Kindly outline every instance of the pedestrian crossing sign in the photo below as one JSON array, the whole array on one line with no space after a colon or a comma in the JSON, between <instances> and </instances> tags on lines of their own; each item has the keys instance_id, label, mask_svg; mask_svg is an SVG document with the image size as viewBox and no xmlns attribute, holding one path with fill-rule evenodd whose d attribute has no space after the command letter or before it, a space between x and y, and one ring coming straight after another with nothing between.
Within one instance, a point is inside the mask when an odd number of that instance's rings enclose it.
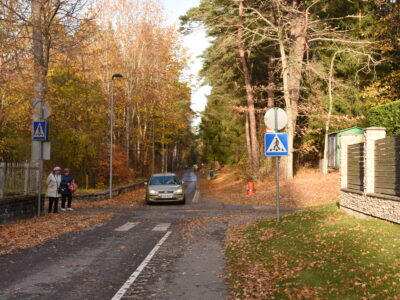
<instances>
[{"instance_id":1,"label":"pedestrian crossing sign","mask_svg":"<svg viewBox=\"0 0 400 300\"><path fill-rule=\"evenodd\" d=\"M288 156L288 134L286 133L266 133L265 136L265 155L268 156Z\"/></svg>"},{"instance_id":2,"label":"pedestrian crossing sign","mask_svg":"<svg viewBox=\"0 0 400 300\"><path fill-rule=\"evenodd\" d=\"M46 141L47 139L47 122L45 121L37 121L33 122L33 140L38 141Z\"/></svg>"}]
</instances>

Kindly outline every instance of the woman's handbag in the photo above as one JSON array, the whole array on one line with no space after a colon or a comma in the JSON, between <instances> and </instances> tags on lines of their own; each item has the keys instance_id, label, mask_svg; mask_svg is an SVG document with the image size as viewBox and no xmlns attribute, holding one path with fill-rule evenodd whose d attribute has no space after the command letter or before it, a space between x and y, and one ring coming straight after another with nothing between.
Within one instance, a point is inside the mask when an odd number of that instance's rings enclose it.
<instances>
[{"instance_id":1,"label":"woman's handbag","mask_svg":"<svg viewBox=\"0 0 400 300\"><path fill-rule=\"evenodd\" d=\"M78 187L78 185L73 181L69 183L68 186L68 187L71 192L72 193L76 192L76 191Z\"/></svg>"},{"instance_id":2,"label":"woman's handbag","mask_svg":"<svg viewBox=\"0 0 400 300\"><path fill-rule=\"evenodd\" d=\"M67 192L67 187L65 186L59 186L57 190L59 194L65 194L66 190Z\"/></svg>"}]
</instances>

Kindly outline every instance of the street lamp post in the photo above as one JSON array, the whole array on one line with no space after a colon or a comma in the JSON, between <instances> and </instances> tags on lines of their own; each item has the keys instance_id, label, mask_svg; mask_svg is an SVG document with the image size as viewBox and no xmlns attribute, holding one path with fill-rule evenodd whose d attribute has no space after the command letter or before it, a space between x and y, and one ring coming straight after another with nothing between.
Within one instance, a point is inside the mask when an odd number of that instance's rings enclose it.
<instances>
[{"instance_id":1,"label":"street lamp post","mask_svg":"<svg viewBox=\"0 0 400 300\"><path fill-rule=\"evenodd\" d=\"M112 180L113 178L113 134L114 114L114 78L122 78L124 77L120 74L117 73L112 75L111 97L110 106L110 156L109 177L109 195L110 199L111 199L113 195L112 190L113 190L112 186L113 182Z\"/></svg>"}]
</instances>

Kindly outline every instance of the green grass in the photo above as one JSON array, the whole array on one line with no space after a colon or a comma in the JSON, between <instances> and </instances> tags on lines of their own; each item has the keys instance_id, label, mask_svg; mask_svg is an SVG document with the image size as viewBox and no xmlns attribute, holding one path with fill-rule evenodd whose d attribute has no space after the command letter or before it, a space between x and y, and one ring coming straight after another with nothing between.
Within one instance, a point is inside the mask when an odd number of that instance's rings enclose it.
<instances>
[{"instance_id":1,"label":"green grass","mask_svg":"<svg viewBox=\"0 0 400 300\"><path fill-rule=\"evenodd\" d=\"M78 189L76 193L77 194L79 195L82 194L94 193L99 192L104 190L106 189Z\"/></svg>"},{"instance_id":2,"label":"green grass","mask_svg":"<svg viewBox=\"0 0 400 300\"><path fill-rule=\"evenodd\" d=\"M400 294L400 226L377 220L362 220L351 217L338 210L335 205L328 205L295 212L284 217L279 224L273 219L266 219L250 225L236 229L230 234L227 250L227 259L230 271L230 282L235 299L300 299L304 298L321 299L387 299L393 299Z\"/></svg>"}]
</instances>

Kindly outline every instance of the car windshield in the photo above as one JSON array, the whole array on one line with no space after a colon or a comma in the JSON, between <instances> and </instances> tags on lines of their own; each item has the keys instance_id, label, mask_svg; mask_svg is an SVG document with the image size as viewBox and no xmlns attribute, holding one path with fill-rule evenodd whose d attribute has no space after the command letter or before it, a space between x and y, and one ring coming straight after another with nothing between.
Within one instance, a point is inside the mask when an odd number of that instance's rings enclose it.
<instances>
[{"instance_id":1,"label":"car windshield","mask_svg":"<svg viewBox=\"0 0 400 300\"><path fill-rule=\"evenodd\" d=\"M166 175L167 176L155 176L150 179L149 185L175 185L180 184L179 180L175 177L177 176L169 175L170 176Z\"/></svg>"}]
</instances>

